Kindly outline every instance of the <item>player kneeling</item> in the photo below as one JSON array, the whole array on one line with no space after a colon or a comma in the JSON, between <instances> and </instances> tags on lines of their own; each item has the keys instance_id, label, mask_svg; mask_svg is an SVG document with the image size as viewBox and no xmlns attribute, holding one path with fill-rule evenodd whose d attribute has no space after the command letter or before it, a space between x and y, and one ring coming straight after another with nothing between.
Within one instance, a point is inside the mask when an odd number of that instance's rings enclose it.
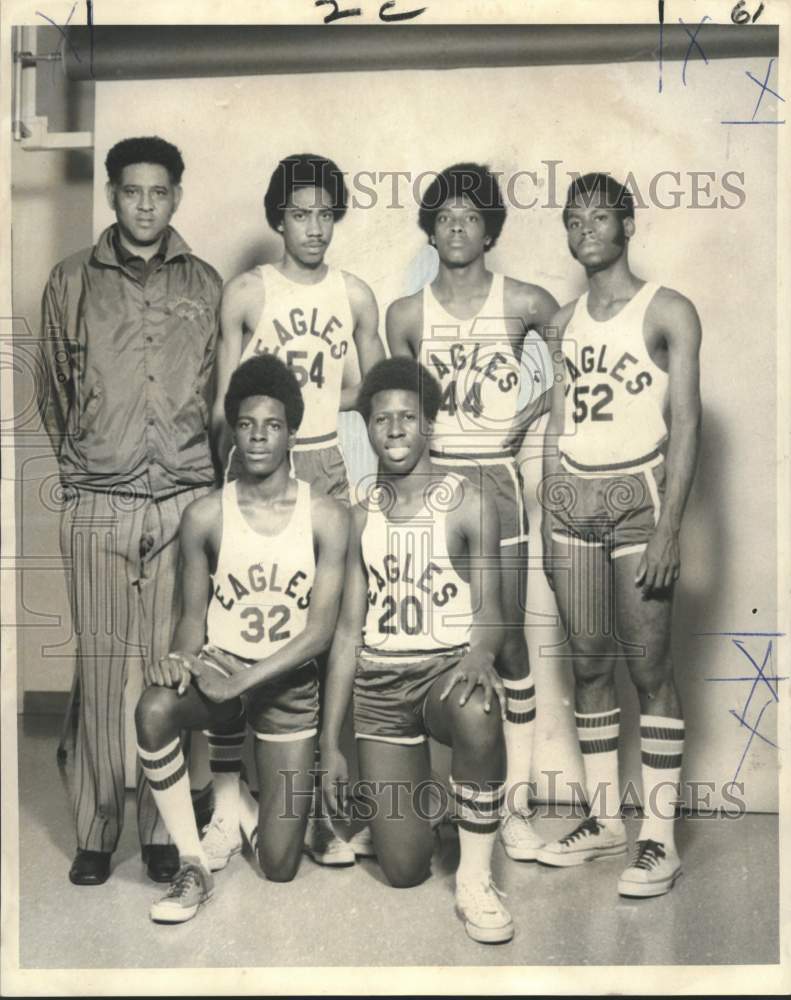
<instances>
[{"instance_id":1,"label":"player kneeling","mask_svg":"<svg viewBox=\"0 0 791 1000\"><path fill-rule=\"evenodd\" d=\"M413 359L395 358L375 364L364 379L358 399L378 461L377 485L353 511L341 616L331 650L321 742L326 795L331 808L342 807L348 766L339 749L340 732L352 690L361 780L371 789L375 814L371 822L375 853L390 883L397 888L415 886L429 877L433 840L429 818L421 807L421 790L430 779L429 734L452 748L451 790L458 820L461 857L456 879L456 906L470 936L481 942L503 942L513 937L513 924L491 880L490 862L502 808L505 755L503 728L505 690L493 664L502 639L499 588L499 526L496 511L468 481L432 466L428 445L440 400L439 386L426 369ZM394 803L392 793L400 788L408 793Z\"/></svg>"},{"instance_id":2,"label":"player kneeling","mask_svg":"<svg viewBox=\"0 0 791 1000\"><path fill-rule=\"evenodd\" d=\"M348 535L348 513L335 499L311 493L309 485L289 476L289 452L304 411L301 393L294 374L276 357L265 355L247 361L234 372L225 400L225 411L243 467L239 479L192 503L185 511L180 528L182 612L168 657L146 668L150 685L142 694L136 712L139 756L161 815L180 853L181 866L167 894L150 908L151 920L176 924L190 919L213 892L211 865L196 826L180 736L181 730L237 730L244 710L256 736L256 760L259 788L257 855L264 874L275 882L293 879L299 863L313 788L312 768L318 723L318 677L314 657L328 648L337 617Z\"/></svg>"}]
</instances>

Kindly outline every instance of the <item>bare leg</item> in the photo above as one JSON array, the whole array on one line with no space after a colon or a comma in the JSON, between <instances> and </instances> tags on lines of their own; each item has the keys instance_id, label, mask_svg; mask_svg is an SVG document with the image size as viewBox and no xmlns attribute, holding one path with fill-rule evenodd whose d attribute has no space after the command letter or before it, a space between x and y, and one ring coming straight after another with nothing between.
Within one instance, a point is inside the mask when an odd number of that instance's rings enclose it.
<instances>
[{"instance_id":1,"label":"bare leg","mask_svg":"<svg viewBox=\"0 0 791 1000\"><path fill-rule=\"evenodd\" d=\"M283 882L293 880L298 867L304 841L308 817L311 808L314 781L312 771L314 760L315 736L298 740L282 742L256 739L255 753L259 787L259 834L257 842L257 856L262 869L268 879Z\"/></svg>"}]
</instances>

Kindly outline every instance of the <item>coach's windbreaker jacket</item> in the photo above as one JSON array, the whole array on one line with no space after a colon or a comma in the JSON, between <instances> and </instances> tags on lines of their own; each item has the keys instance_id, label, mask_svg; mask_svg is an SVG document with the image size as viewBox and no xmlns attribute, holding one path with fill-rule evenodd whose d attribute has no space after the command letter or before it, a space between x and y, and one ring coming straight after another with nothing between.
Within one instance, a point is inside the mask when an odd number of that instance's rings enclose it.
<instances>
[{"instance_id":1,"label":"coach's windbreaker jacket","mask_svg":"<svg viewBox=\"0 0 791 1000\"><path fill-rule=\"evenodd\" d=\"M209 442L209 388L215 357L222 279L212 267L194 255L175 229L168 228L162 257L149 268L138 272L115 251L115 225L103 231L95 247L72 254L52 270L42 302L42 350L45 370L39 400L40 410L57 455L63 484L102 492L124 486L139 494L162 498L192 486L213 483L214 475Z\"/></svg>"}]
</instances>

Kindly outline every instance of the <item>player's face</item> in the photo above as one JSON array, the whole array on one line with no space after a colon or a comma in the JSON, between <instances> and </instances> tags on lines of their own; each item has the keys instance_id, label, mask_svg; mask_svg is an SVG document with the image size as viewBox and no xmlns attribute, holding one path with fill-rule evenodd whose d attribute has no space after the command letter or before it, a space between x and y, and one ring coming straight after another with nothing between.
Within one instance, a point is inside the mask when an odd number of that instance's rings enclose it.
<instances>
[{"instance_id":1,"label":"player's face","mask_svg":"<svg viewBox=\"0 0 791 1000\"><path fill-rule=\"evenodd\" d=\"M441 207L436 217L433 241L442 262L449 267L463 267L482 256L491 238L487 236L483 213L477 209L466 195L446 201Z\"/></svg>"},{"instance_id":2,"label":"player's face","mask_svg":"<svg viewBox=\"0 0 791 1000\"><path fill-rule=\"evenodd\" d=\"M181 187L172 183L168 170L160 164L139 163L124 167L118 185L108 184L106 189L109 203L115 212L120 231L127 244L143 248L158 244L178 205L181 197Z\"/></svg>"},{"instance_id":3,"label":"player's face","mask_svg":"<svg viewBox=\"0 0 791 1000\"><path fill-rule=\"evenodd\" d=\"M265 477L271 474L287 461L288 448L293 444L294 435L290 433L286 421L285 407L281 401L264 395L248 397L242 401L234 430L235 449L240 453L245 470L250 476Z\"/></svg>"},{"instance_id":4,"label":"player's face","mask_svg":"<svg viewBox=\"0 0 791 1000\"><path fill-rule=\"evenodd\" d=\"M380 391L373 396L371 414L368 424L369 440L379 460L380 470L387 473L406 474L412 471L427 447L432 426L422 416L419 397L416 392L396 389Z\"/></svg>"},{"instance_id":5,"label":"player's face","mask_svg":"<svg viewBox=\"0 0 791 1000\"><path fill-rule=\"evenodd\" d=\"M322 188L311 187L295 189L286 207L280 229L283 235L286 251L291 256L307 267L316 267L320 265L332 239L334 224L333 204L330 194Z\"/></svg>"},{"instance_id":6,"label":"player's face","mask_svg":"<svg viewBox=\"0 0 791 1000\"><path fill-rule=\"evenodd\" d=\"M568 246L573 257L579 261L589 272L602 270L608 267L622 256L626 249L628 238L633 234L634 224L632 219L625 219L613 209L604 206L601 199L596 198L589 206L582 202L569 208L566 222Z\"/></svg>"}]
</instances>

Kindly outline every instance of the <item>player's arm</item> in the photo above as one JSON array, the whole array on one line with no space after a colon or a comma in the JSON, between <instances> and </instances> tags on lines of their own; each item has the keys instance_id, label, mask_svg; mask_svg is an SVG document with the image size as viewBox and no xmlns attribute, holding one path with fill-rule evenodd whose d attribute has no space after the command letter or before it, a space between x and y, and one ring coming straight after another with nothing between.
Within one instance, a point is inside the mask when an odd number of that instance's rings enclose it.
<instances>
[{"instance_id":1,"label":"player's arm","mask_svg":"<svg viewBox=\"0 0 791 1000\"><path fill-rule=\"evenodd\" d=\"M62 275L59 268L55 268L51 274L42 298L40 341L40 354L44 377L37 381L37 403L40 415L56 456L59 456L68 423L68 418L74 387L64 328Z\"/></svg>"},{"instance_id":2,"label":"player's arm","mask_svg":"<svg viewBox=\"0 0 791 1000\"><path fill-rule=\"evenodd\" d=\"M199 688L209 699L221 702L241 695L263 684L274 681L326 651L330 645L336 624L343 583L348 532L349 513L339 502L327 496L318 495L312 501L312 515L314 543L317 550L315 577L305 629L272 654L225 679L210 667L199 667L196 675ZM220 666L230 671L234 670L234 660L213 647L207 647L206 654Z\"/></svg>"},{"instance_id":3,"label":"player's arm","mask_svg":"<svg viewBox=\"0 0 791 1000\"><path fill-rule=\"evenodd\" d=\"M351 307L354 324L353 336L361 375L364 377L371 367L385 356L384 346L379 333L379 310L374 294L365 282L353 275L344 272L344 277ZM341 395L341 410L352 410L356 405L359 388L359 384L344 386Z\"/></svg>"},{"instance_id":4,"label":"player's arm","mask_svg":"<svg viewBox=\"0 0 791 1000\"><path fill-rule=\"evenodd\" d=\"M556 346L557 331L553 324L553 320L559 310L559 305L553 296L542 287L506 279L509 285L514 284L505 306L509 315L515 315L519 317L526 335L529 330L536 330L543 338L551 355ZM535 383L532 388L532 398L515 415L506 444L507 448L515 453L521 448L525 435L532 424L551 408L550 384L539 388Z\"/></svg>"},{"instance_id":5,"label":"player's arm","mask_svg":"<svg viewBox=\"0 0 791 1000\"><path fill-rule=\"evenodd\" d=\"M220 470L224 470L232 443L231 429L226 424L224 412L224 400L232 374L238 366L241 357L247 305L255 278L246 272L231 280L224 289L220 309L220 331L217 344L215 394L211 420L211 436L215 459ZM262 294L260 282L258 282L258 294Z\"/></svg>"},{"instance_id":6,"label":"player's arm","mask_svg":"<svg viewBox=\"0 0 791 1000\"><path fill-rule=\"evenodd\" d=\"M562 339L569 321L573 313L575 303L571 302L558 311L549 324L554 328L553 342L550 348L550 356L552 360L553 384L548 394L550 402L550 414L545 433L544 442L542 479L539 496L542 508L541 523L541 531L543 554L543 569L550 588L555 589L551 568L551 534L552 516L544 501L547 491L551 489L554 478L562 472L558 442L564 431L565 390L567 374L562 351Z\"/></svg>"},{"instance_id":7,"label":"player's arm","mask_svg":"<svg viewBox=\"0 0 791 1000\"><path fill-rule=\"evenodd\" d=\"M362 633L367 607L367 582L361 556L361 535L366 513L357 506L352 513L341 609L329 657L325 684L323 721L320 738L321 768L325 772L324 793L332 813L345 810L348 779L348 767L340 748L340 734L351 697L358 650L362 642Z\"/></svg>"},{"instance_id":8,"label":"player's arm","mask_svg":"<svg viewBox=\"0 0 791 1000\"><path fill-rule=\"evenodd\" d=\"M163 686L177 686L180 694L186 689L190 679L189 664L195 660L204 643L207 611L210 594L210 559L212 527L220 516L220 503L216 493L193 501L183 512L179 530L179 567L176 585L182 610L176 625L171 645L171 652L157 663L145 663L145 676L147 683Z\"/></svg>"},{"instance_id":9,"label":"player's arm","mask_svg":"<svg viewBox=\"0 0 791 1000\"><path fill-rule=\"evenodd\" d=\"M451 530L459 530L464 536L470 563L470 591L473 619L470 634L470 649L451 672L441 695L442 701L449 696L457 684L462 684L459 705L464 705L477 686L483 687L485 697L484 708L489 711L496 698L499 702L501 714L505 719L506 699L504 686L494 667L495 659L503 640L503 617L500 588L500 528L498 514L493 502L484 491L478 491L465 481L463 501L449 520Z\"/></svg>"},{"instance_id":10,"label":"player's arm","mask_svg":"<svg viewBox=\"0 0 791 1000\"><path fill-rule=\"evenodd\" d=\"M389 306L386 315L386 337L391 356L404 356L412 358L418 358L418 346L422 332L422 291L413 295L396 300Z\"/></svg>"},{"instance_id":11,"label":"player's arm","mask_svg":"<svg viewBox=\"0 0 791 1000\"><path fill-rule=\"evenodd\" d=\"M701 413L699 354L702 334L700 321L694 305L684 296L664 288L656 297L650 311L657 312L656 327L664 337L668 352L670 423L671 428L666 458L666 486L663 508L654 532L639 564L635 581L645 594L670 587L680 576L680 552L679 535L682 519L695 471L700 437ZM649 311L648 322L653 320Z\"/></svg>"}]
</instances>

